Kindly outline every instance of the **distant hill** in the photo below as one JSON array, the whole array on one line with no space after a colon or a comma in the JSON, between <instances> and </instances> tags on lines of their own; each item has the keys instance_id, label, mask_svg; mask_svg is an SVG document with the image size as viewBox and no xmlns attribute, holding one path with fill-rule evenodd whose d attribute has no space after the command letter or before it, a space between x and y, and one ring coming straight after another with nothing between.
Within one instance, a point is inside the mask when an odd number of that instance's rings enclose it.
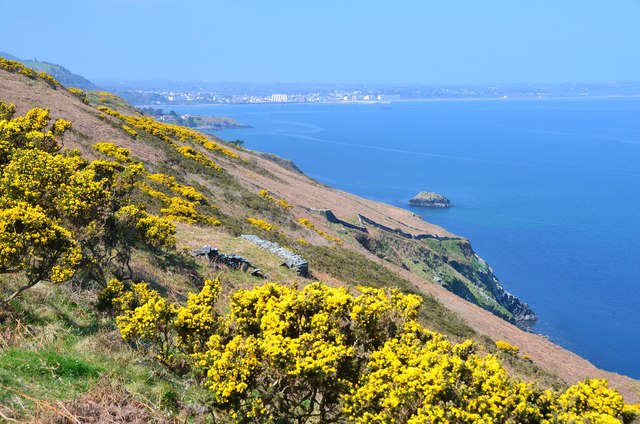
<instances>
[{"instance_id":1,"label":"distant hill","mask_svg":"<svg viewBox=\"0 0 640 424\"><path fill-rule=\"evenodd\" d=\"M48 62L35 60L24 60L20 59L15 56L5 52L0 52L0 56L6 59L18 61L27 66L37 71L41 71L51 75L66 87L73 87L85 90L93 90L97 88L97 86L87 79L80 75L73 73L61 65L55 64Z\"/></svg>"},{"instance_id":2,"label":"distant hill","mask_svg":"<svg viewBox=\"0 0 640 424\"><path fill-rule=\"evenodd\" d=\"M20 61L20 59L8 53L0 51L0 57L4 57L6 59L11 60Z\"/></svg>"}]
</instances>

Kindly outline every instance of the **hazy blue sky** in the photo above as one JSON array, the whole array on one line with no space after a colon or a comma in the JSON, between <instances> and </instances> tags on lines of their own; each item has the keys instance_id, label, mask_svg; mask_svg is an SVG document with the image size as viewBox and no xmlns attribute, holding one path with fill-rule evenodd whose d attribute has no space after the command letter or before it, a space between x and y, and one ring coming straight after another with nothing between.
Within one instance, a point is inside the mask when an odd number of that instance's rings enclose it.
<instances>
[{"instance_id":1,"label":"hazy blue sky","mask_svg":"<svg viewBox=\"0 0 640 424\"><path fill-rule=\"evenodd\" d=\"M0 49L22 58L36 58L58 63L91 79L150 79L267 82L457 83L516 82L611 82L640 81L640 0L437 0L396 1L322 0L311 1L249 0L202 1L135 0L39 1L0 0L2 31Z\"/></svg>"}]
</instances>

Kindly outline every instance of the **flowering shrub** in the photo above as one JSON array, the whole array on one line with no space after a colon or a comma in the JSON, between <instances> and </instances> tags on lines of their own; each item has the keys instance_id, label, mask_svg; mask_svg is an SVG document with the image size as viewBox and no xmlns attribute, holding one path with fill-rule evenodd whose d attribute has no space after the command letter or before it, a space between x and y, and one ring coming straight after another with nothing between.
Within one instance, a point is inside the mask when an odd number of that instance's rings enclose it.
<instances>
[{"instance_id":1,"label":"flowering shrub","mask_svg":"<svg viewBox=\"0 0 640 424\"><path fill-rule=\"evenodd\" d=\"M156 190L144 182L139 182L137 185L142 191L146 193L150 196L159 200L166 205L169 205L171 202L171 197L162 192Z\"/></svg>"},{"instance_id":2,"label":"flowering shrub","mask_svg":"<svg viewBox=\"0 0 640 424\"><path fill-rule=\"evenodd\" d=\"M122 120L129 126L137 128L155 136L176 147L174 140L184 143L191 142L201 145L208 150L222 153L222 154L235 159L240 159L236 153L213 142L201 134L197 132L181 126L159 122L150 117L145 116L139 117L124 115L116 111L104 106L99 106L98 110Z\"/></svg>"},{"instance_id":3,"label":"flowering shrub","mask_svg":"<svg viewBox=\"0 0 640 424\"><path fill-rule=\"evenodd\" d=\"M342 240L339 238L331 235L325 232L324 230L318 229L315 226L308 218L300 218L299 220L298 218L298 223L306 227L311 229L326 239L333 242L340 244L342 243Z\"/></svg>"},{"instance_id":4,"label":"flowering shrub","mask_svg":"<svg viewBox=\"0 0 640 424\"><path fill-rule=\"evenodd\" d=\"M192 201L200 203L206 203L206 199L204 195L199 192L191 186L185 185L180 184L176 182L174 177L159 173L148 175L148 178L152 180L160 183L164 185L173 191Z\"/></svg>"},{"instance_id":5,"label":"flowering shrub","mask_svg":"<svg viewBox=\"0 0 640 424\"><path fill-rule=\"evenodd\" d=\"M249 217L247 220L250 224L258 228L260 228L266 231L271 231L274 227L274 226L261 219L258 219Z\"/></svg>"},{"instance_id":6,"label":"flowering shrub","mask_svg":"<svg viewBox=\"0 0 640 424\"><path fill-rule=\"evenodd\" d=\"M78 249L78 244L72 233L63 227L59 221L48 216L43 208L38 205L32 205L26 202L16 202L9 207L0 208L0 271L16 269L25 271L29 280L48 280L54 282L63 282L72 277L81 261L82 256Z\"/></svg>"},{"instance_id":7,"label":"flowering shrub","mask_svg":"<svg viewBox=\"0 0 640 424\"><path fill-rule=\"evenodd\" d=\"M135 227L136 234L127 233L128 240L144 242L154 247L171 246L175 245L175 225L168 219L150 214L140 207L133 205L128 205L120 209L115 215L119 226L122 229Z\"/></svg>"},{"instance_id":8,"label":"flowering shrub","mask_svg":"<svg viewBox=\"0 0 640 424\"><path fill-rule=\"evenodd\" d=\"M190 354L201 352L205 349L207 341L214 335L222 332L222 329L225 324L223 317L218 313L215 307L220 291L220 281L217 279L214 280L206 279L203 286L199 294L189 293L186 306L178 307L175 320L173 324L176 332L177 340L177 346L183 351Z\"/></svg>"},{"instance_id":9,"label":"flowering shrub","mask_svg":"<svg viewBox=\"0 0 640 424\"><path fill-rule=\"evenodd\" d=\"M131 151L129 149L118 147L112 143L106 142L100 142L93 145L93 149L108 156L110 156L123 163L132 163L131 155Z\"/></svg>"},{"instance_id":10,"label":"flowering shrub","mask_svg":"<svg viewBox=\"0 0 640 424\"><path fill-rule=\"evenodd\" d=\"M205 223L216 226L222 224L218 219L201 214L196 209L198 202L195 203L178 197L171 197L162 192L154 189L144 182L138 182L138 187L144 192L164 203L167 206L159 211L167 218L191 224L198 222ZM194 195L194 193L200 194L189 186L178 185L183 193ZM159 179L163 180L164 177L173 178L168 176L160 177L156 177L163 174L156 174L155 180Z\"/></svg>"},{"instance_id":11,"label":"flowering shrub","mask_svg":"<svg viewBox=\"0 0 640 424\"><path fill-rule=\"evenodd\" d=\"M512 345L505 341L499 340L495 342L495 344L496 348L500 351L501 351L510 355L517 356L519 352L519 347L517 346Z\"/></svg>"},{"instance_id":12,"label":"flowering shrub","mask_svg":"<svg viewBox=\"0 0 640 424\"><path fill-rule=\"evenodd\" d=\"M99 302L103 308L110 309L118 313L116 321L123 339L143 343L153 351L162 362L170 366L179 354L190 355L196 352L202 352L207 342L213 335L224 327L224 319L215 308L220 288L219 280L205 280L202 290L198 294L190 293L186 305L182 306L167 301L145 283L133 284L129 290L118 279L112 279L98 295Z\"/></svg>"},{"instance_id":13,"label":"flowering shrub","mask_svg":"<svg viewBox=\"0 0 640 424\"><path fill-rule=\"evenodd\" d=\"M172 197L167 207L160 210L162 214L170 219L185 222L191 224L197 222L200 216L196 209L196 205L193 203L178 197Z\"/></svg>"},{"instance_id":14,"label":"flowering shrub","mask_svg":"<svg viewBox=\"0 0 640 424\"><path fill-rule=\"evenodd\" d=\"M89 104L86 93L82 89L78 88L70 87L67 90L82 101L83 103L88 104Z\"/></svg>"},{"instance_id":15,"label":"flowering shrub","mask_svg":"<svg viewBox=\"0 0 640 424\"><path fill-rule=\"evenodd\" d=\"M126 163L104 160L87 161L76 152L61 151L60 141L71 125L68 121L60 119L50 124L49 110L34 108L21 117L14 117L15 107L0 102L0 273L22 271L29 282L0 303L6 303L21 292L44 280L59 283L69 280L81 272L94 277L104 275L102 269L110 267L127 267L134 246L146 244L158 247L173 245L174 226L170 222L140 211L132 213L129 197L145 171L141 164L130 163L129 151L117 148L109 143L98 144L97 149L116 156Z\"/></svg>"},{"instance_id":16,"label":"flowering shrub","mask_svg":"<svg viewBox=\"0 0 640 424\"><path fill-rule=\"evenodd\" d=\"M41 71L42 72L37 72L37 75L50 85L50 87L55 88L61 85L54 77L46 73Z\"/></svg>"},{"instance_id":17,"label":"flowering shrub","mask_svg":"<svg viewBox=\"0 0 640 424\"><path fill-rule=\"evenodd\" d=\"M288 203L283 199L276 199L274 196L270 195L268 191L264 189L260 189L258 193L260 196L277 204L285 209L288 209L293 207L293 205Z\"/></svg>"},{"instance_id":18,"label":"flowering shrub","mask_svg":"<svg viewBox=\"0 0 640 424\"><path fill-rule=\"evenodd\" d=\"M174 347L170 329L177 312L175 305L168 302L155 291L148 288L146 283L132 284L131 289L115 299L116 303L120 304L123 311L116 319L117 324L124 339L144 341L151 344L157 351L157 358L164 362L170 360Z\"/></svg>"},{"instance_id":19,"label":"flowering shrub","mask_svg":"<svg viewBox=\"0 0 640 424\"><path fill-rule=\"evenodd\" d=\"M215 170L220 172L221 168L216 163L196 150L187 146L183 146L176 149L179 153L185 157L192 159L201 164L207 167Z\"/></svg>"},{"instance_id":20,"label":"flowering shrub","mask_svg":"<svg viewBox=\"0 0 640 424\"><path fill-rule=\"evenodd\" d=\"M592 379L577 383L566 390L557 400L556 410L558 411L557 419L561 422L579 422L577 421L598 423L619 422L628 418L636 412L632 406L625 404L621 395L614 390L608 387L608 382L605 380Z\"/></svg>"},{"instance_id":21,"label":"flowering shrub","mask_svg":"<svg viewBox=\"0 0 640 424\"><path fill-rule=\"evenodd\" d=\"M619 422L631 419L636 411L602 380L589 380L571 387L563 393L541 390L530 384L512 380L496 356L479 354L473 341L452 344L443 336L422 327L417 321L421 298L396 291L360 287L361 294L354 297L343 288L330 288L320 283L309 284L303 289L272 283L246 290L238 290L232 296L229 316L220 315L215 306L220 287L219 281L207 281L199 294L190 294L185 307L164 302L146 286L133 285L131 292L113 296L121 287L116 283L106 288L102 297L111 299L125 313L117 320L123 336L129 340L144 340L166 363L183 354L195 375L202 376L211 395L210 404L236 422L345 422L366 423L483 422L544 423L567 422Z\"/></svg>"},{"instance_id":22,"label":"flowering shrub","mask_svg":"<svg viewBox=\"0 0 640 424\"><path fill-rule=\"evenodd\" d=\"M122 125L121 128L125 131L134 139L138 138L138 134L134 129L129 126L125 125Z\"/></svg>"},{"instance_id":23,"label":"flowering shrub","mask_svg":"<svg viewBox=\"0 0 640 424\"><path fill-rule=\"evenodd\" d=\"M10 60L0 57L0 69L10 72L15 73L19 73L33 79L39 78L43 80L49 84L52 88L56 88L61 85L57 80L50 75L44 72L37 72L33 69L28 67L17 61Z\"/></svg>"}]
</instances>

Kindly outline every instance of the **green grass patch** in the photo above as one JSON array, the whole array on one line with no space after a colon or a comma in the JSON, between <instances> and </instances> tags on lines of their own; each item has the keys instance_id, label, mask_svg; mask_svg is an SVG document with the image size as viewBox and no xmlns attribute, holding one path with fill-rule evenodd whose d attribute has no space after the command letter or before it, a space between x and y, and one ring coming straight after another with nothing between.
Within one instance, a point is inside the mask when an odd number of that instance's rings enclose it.
<instances>
[{"instance_id":1,"label":"green grass patch","mask_svg":"<svg viewBox=\"0 0 640 424\"><path fill-rule=\"evenodd\" d=\"M67 399L84 392L92 385L99 376L103 367L84 360L72 354L57 352L48 348L32 350L21 348L10 348L0 352L0 381L2 385L12 388L17 391L0 388L0 402L4 403L15 397L16 391L28 394L41 399Z\"/></svg>"}]
</instances>

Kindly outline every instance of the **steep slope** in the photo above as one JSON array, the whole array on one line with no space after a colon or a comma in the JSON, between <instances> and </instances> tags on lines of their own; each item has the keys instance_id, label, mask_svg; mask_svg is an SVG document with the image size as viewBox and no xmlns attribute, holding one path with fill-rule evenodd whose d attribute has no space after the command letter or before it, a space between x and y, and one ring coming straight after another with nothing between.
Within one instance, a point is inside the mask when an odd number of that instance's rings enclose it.
<instances>
[{"instance_id":1,"label":"steep slope","mask_svg":"<svg viewBox=\"0 0 640 424\"><path fill-rule=\"evenodd\" d=\"M8 60L19 61L20 59L15 56L5 52L0 51L0 57L2 57Z\"/></svg>"},{"instance_id":2,"label":"steep slope","mask_svg":"<svg viewBox=\"0 0 640 424\"><path fill-rule=\"evenodd\" d=\"M274 278L302 283L306 280L279 266L280 260L238 237L241 233L252 233L290 247L304 256L309 262L312 275L332 284L349 286L360 284L394 285L406 290L424 294L428 305L424 318L427 324L456 338L473 337L488 345L482 336L515 344L545 371L571 383L589 376L608 378L631 402L640 400L640 387L636 381L599 370L584 360L539 336L525 332L458 296L454 292L484 305L505 318L525 317L528 313L524 307L498 290L499 285L487 265L473 254L468 242L401 209L364 199L320 184L268 156L234 148L213 137L208 138L220 148L208 148L202 143L189 140L169 143L159 135L153 136L154 127L139 128L150 124L133 110L105 94L89 97L95 102L109 107L100 111L61 87L52 88L46 81L0 70L0 101L16 104L18 115L33 107L48 107L53 118L63 118L72 122L72 129L64 139L65 148L81 150L88 157L101 157L92 145L105 141L131 150L133 157L143 163L148 171L170 175L182 184L189 184L205 194L216 210L211 212L223 223L219 226L178 224L177 245L191 251L209 243L226 253L235 252L247 257ZM189 291L188 267L172 267L177 282L150 266L153 261L142 254L132 264L138 278L156 281L179 298ZM186 156L177 150L186 146L212 161L223 170L204 169L193 154ZM241 286L255 285L259 281L248 276L234 273ZM276 228L260 228L248 222L248 218L258 219ZM492 299L502 297L505 305L514 304L513 311ZM524 373L521 363L514 365L516 373ZM157 200L157 211L163 208Z\"/></svg>"},{"instance_id":3,"label":"steep slope","mask_svg":"<svg viewBox=\"0 0 640 424\"><path fill-rule=\"evenodd\" d=\"M60 65L44 61L32 60L22 60L8 53L0 52L0 57L4 57L5 59L17 61L28 67L40 72L44 72L52 76L67 87L74 87L86 90L96 89L96 87L92 82L82 76L72 72Z\"/></svg>"}]
</instances>

